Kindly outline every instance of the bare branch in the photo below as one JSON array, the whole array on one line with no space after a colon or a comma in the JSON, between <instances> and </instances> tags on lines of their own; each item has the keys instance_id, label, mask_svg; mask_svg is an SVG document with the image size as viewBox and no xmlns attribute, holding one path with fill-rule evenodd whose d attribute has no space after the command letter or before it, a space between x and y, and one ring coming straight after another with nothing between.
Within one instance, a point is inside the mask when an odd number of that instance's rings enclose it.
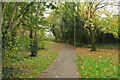
<instances>
[{"instance_id":1,"label":"bare branch","mask_svg":"<svg viewBox=\"0 0 120 80\"><path fill-rule=\"evenodd\" d=\"M104 1L100 1L95 7L96 8Z\"/></svg>"},{"instance_id":2,"label":"bare branch","mask_svg":"<svg viewBox=\"0 0 120 80\"><path fill-rule=\"evenodd\" d=\"M5 2L3 6L2 4L2 12L1 11L2 15L1 20L0 22L0 25L2 25L4 14L6 4ZM0 3L1 4L3 3Z\"/></svg>"},{"instance_id":3,"label":"bare branch","mask_svg":"<svg viewBox=\"0 0 120 80\"><path fill-rule=\"evenodd\" d=\"M15 5L12 17L11 16L11 20L12 22L15 15L17 6L17 2L16 1Z\"/></svg>"},{"instance_id":4,"label":"bare branch","mask_svg":"<svg viewBox=\"0 0 120 80\"><path fill-rule=\"evenodd\" d=\"M12 24L8 30L9 31L18 24L19 20L28 12L30 5L31 7L34 3L35 2L31 2L31 3L27 5L22 13L21 13L13 24L13 26ZM34 1L35 1L36 0L34 0Z\"/></svg>"},{"instance_id":5,"label":"bare branch","mask_svg":"<svg viewBox=\"0 0 120 80\"><path fill-rule=\"evenodd\" d=\"M14 6L14 10L12 15L11 16L10 20L9 21L9 28L10 28L13 21L13 19L15 15L17 6L17 2L15 2Z\"/></svg>"},{"instance_id":6,"label":"bare branch","mask_svg":"<svg viewBox=\"0 0 120 80\"><path fill-rule=\"evenodd\" d=\"M95 7L95 11L94 9L93 14L97 9L97 7L104 1L100 1Z\"/></svg>"},{"instance_id":7,"label":"bare branch","mask_svg":"<svg viewBox=\"0 0 120 80\"><path fill-rule=\"evenodd\" d=\"M109 4L106 4L100 7L96 8L96 10L104 7L108 5Z\"/></svg>"},{"instance_id":8,"label":"bare branch","mask_svg":"<svg viewBox=\"0 0 120 80\"><path fill-rule=\"evenodd\" d=\"M4 15L5 7L6 7L6 3L5 2L3 6L2 4L3 7L2 12L2 17Z\"/></svg>"}]
</instances>

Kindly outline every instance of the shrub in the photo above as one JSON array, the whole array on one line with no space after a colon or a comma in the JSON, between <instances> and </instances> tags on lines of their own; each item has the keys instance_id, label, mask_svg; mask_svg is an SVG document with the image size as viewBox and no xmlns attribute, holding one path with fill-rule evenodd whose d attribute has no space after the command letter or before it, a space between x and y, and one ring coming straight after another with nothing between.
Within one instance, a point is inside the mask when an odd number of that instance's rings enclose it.
<instances>
[{"instance_id":1,"label":"shrub","mask_svg":"<svg viewBox=\"0 0 120 80\"><path fill-rule=\"evenodd\" d=\"M86 46L88 47L86 48L91 48L93 46L90 44Z\"/></svg>"},{"instance_id":2,"label":"shrub","mask_svg":"<svg viewBox=\"0 0 120 80\"><path fill-rule=\"evenodd\" d=\"M77 47L81 47L85 45L80 43L79 43L75 43L76 48Z\"/></svg>"},{"instance_id":3,"label":"shrub","mask_svg":"<svg viewBox=\"0 0 120 80\"><path fill-rule=\"evenodd\" d=\"M26 51L30 49L30 38L27 36L21 37L23 36L17 36L17 40L16 38L18 44L17 45L19 49L19 51L23 51L21 52Z\"/></svg>"}]
</instances>

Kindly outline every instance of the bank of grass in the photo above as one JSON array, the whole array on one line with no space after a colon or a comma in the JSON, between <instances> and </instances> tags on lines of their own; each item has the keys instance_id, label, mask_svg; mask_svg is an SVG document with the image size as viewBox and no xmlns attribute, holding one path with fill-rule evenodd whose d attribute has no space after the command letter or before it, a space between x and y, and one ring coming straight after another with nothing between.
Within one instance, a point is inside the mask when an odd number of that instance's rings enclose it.
<instances>
[{"instance_id":1,"label":"bank of grass","mask_svg":"<svg viewBox=\"0 0 120 80\"><path fill-rule=\"evenodd\" d=\"M119 44L117 43L96 43L96 48L101 49L118 49ZM76 47L82 47L87 48L91 48L93 46L90 44L86 44L88 45L84 44L76 43L76 45L75 43Z\"/></svg>"},{"instance_id":2,"label":"bank of grass","mask_svg":"<svg viewBox=\"0 0 120 80\"><path fill-rule=\"evenodd\" d=\"M119 47L118 43L106 43L102 44L98 43L100 44L96 44L96 47L99 49L118 49L118 45Z\"/></svg>"},{"instance_id":3,"label":"bank of grass","mask_svg":"<svg viewBox=\"0 0 120 80\"><path fill-rule=\"evenodd\" d=\"M92 52L91 53L90 48L76 48L76 51L78 66L81 78L118 78L118 50L114 49L97 49L97 51Z\"/></svg>"},{"instance_id":4,"label":"bank of grass","mask_svg":"<svg viewBox=\"0 0 120 80\"><path fill-rule=\"evenodd\" d=\"M37 57L29 57L30 53L31 52L19 52L18 57L15 62L15 59L14 62L11 63L11 62L8 64L3 65L4 71L3 69L4 73L4 77L20 78L36 78L39 74L40 76L40 73L46 69L53 61L54 60L55 60L59 53L62 49L63 48L61 44L59 43L48 43L47 45L47 49L46 49L39 51L38 50L38 54Z\"/></svg>"}]
</instances>

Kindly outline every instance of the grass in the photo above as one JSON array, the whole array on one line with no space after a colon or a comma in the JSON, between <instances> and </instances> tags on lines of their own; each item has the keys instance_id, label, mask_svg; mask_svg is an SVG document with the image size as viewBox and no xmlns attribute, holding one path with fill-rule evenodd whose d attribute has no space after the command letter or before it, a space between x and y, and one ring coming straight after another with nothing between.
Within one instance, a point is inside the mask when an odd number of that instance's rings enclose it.
<instances>
[{"instance_id":1,"label":"grass","mask_svg":"<svg viewBox=\"0 0 120 80\"><path fill-rule=\"evenodd\" d=\"M90 48L76 48L76 52L77 56L78 66L81 78L118 78L118 50L114 49L97 49L97 51L92 52L91 53Z\"/></svg>"},{"instance_id":2,"label":"grass","mask_svg":"<svg viewBox=\"0 0 120 80\"><path fill-rule=\"evenodd\" d=\"M3 69L4 68L3 72L4 70L4 77L10 77L15 78L13 77L18 78L36 78L39 74L40 76L40 73L46 69L53 61L54 60L55 60L59 53L62 49L62 45L61 45L58 43L48 43L47 48L47 49L39 51L38 50L38 54L37 57L28 57L30 54L30 52L19 52L18 56L20 57L18 58L13 62L9 64L5 65L4 63L3 67L4 65ZM24 55L24 57L22 56L21 58L21 55ZM9 76L5 76L7 75L9 74ZM6 72L7 71L9 72Z\"/></svg>"},{"instance_id":3,"label":"grass","mask_svg":"<svg viewBox=\"0 0 120 80\"><path fill-rule=\"evenodd\" d=\"M96 45L98 49L118 49L118 43L108 43L104 44L98 44Z\"/></svg>"},{"instance_id":4,"label":"grass","mask_svg":"<svg viewBox=\"0 0 120 80\"><path fill-rule=\"evenodd\" d=\"M96 48L101 49L118 49L118 43L96 43ZM91 48L93 46L91 44L85 45L87 44L84 44L76 43L75 46L78 47Z\"/></svg>"}]
</instances>

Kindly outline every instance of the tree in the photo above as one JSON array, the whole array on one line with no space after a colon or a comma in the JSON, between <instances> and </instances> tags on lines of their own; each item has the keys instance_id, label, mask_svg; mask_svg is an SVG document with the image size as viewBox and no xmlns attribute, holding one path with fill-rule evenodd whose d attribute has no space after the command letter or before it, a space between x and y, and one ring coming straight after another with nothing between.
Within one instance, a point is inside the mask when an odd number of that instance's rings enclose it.
<instances>
[{"instance_id":1,"label":"tree","mask_svg":"<svg viewBox=\"0 0 120 80\"><path fill-rule=\"evenodd\" d=\"M82 21L84 19L85 20L84 27L85 28L89 31L91 36L91 40L92 46L91 51L96 51L96 48L95 43L96 41L95 36L97 35L96 31L97 33L97 29L101 26L99 25L100 23L100 16L105 13L108 13L106 12L103 10L103 11L99 9L106 7L105 6L109 5L109 3L107 2L102 1L100 2L92 1L94 2L82 3L80 8L79 6L78 12L79 16L83 16L83 17ZM111 4L113 4L112 2ZM86 9L85 7L86 5Z\"/></svg>"},{"instance_id":2,"label":"tree","mask_svg":"<svg viewBox=\"0 0 120 80\"><path fill-rule=\"evenodd\" d=\"M44 14L46 6L47 6L48 9L49 7L54 6L50 3L49 5L46 5L46 2L39 2L41 3L36 3L33 8L32 6L31 9L28 15L30 16L27 16L28 20L26 21L29 23L26 23L30 25L28 25L30 30L30 34L31 44L30 45L31 49L30 47L31 55L32 57L36 57L37 56L38 44L37 46L38 42L38 30L39 30L43 29L39 26L42 25L46 25L46 21L43 19L45 19ZM33 31L35 31L34 34L34 39L33 36Z\"/></svg>"},{"instance_id":3,"label":"tree","mask_svg":"<svg viewBox=\"0 0 120 80\"><path fill-rule=\"evenodd\" d=\"M35 2L27 3L21 3L23 4L15 2L13 3L1 3L3 4L2 11L3 11L2 14L3 20L1 20L2 28L2 46L4 49L6 45L7 46L9 40L10 42L10 38L7 36L11 36L9 35L13 28L15 31L15 28L13 27L17 26L17 25L22 17L29 11L30 5L31 7L34 3ZM13 34L15 34L14 32Z\"/></svg>"},{"instance_id":4,"label":"tree","mask_svg":"<svg viewBox=\"0 0 120 80\"><path fill-rule=\"evenodd\" d=\"M59 27L58 27L60 24L59 20L58 22L59 17L55 12L51 12L49 17L46 18L47 23L48 21L49 30L52 31L52 32L56 39L56 42L58 42L58 41L59 37L58 39L59 33L58 34Z\"/></svg>"},{"instance_id":5,"label":"tree","mask_svg":"<svg viewBox=\"0 0 120 80\"><path fill-rule=\"evenodd\" d=\"M60 5L58 5L58 9L54 11L53 10L47 20L49 21L49 24L51 24L51 27L50 27L52 31L56 38L56 39L60 39L61 42L74 43L79 43L77 42L82 43L87 43L88 41L87 42L88 38L87 40L88 33L87 35L87 30L84 29L83 26L84 21L79 19L81 18L79 17L78 17L74 14L77 13L76 9L75 9L77 5L78 7L78 2L77 4L74 2L66 2L64 3L60 3ZM84 35L82 34L85 33Z\"/></svg>"},{"instance_id":6,"label":"tree","mask_svg":"<svg viewBox=\"0 0 120 80\"><path fill-rule=\"evenodd\" d=\"M60 9L56 10L59 16L60 23L59 24L61 28L62 37L62 41L64 42L68 42L70 43L74 42L74 43L79 41L82 42L82 39L84 43L86 40L88 44L89 40L91 40L90 42L92 45L91 51L96 51L96 38L99 32L98 32L99 30L102 31L101 27L104 25L101 25L101 21L100 19L102 14L106 14L110 15L111 14L106 11L105 12L106 6L111 5L113 6L114 2L108 3L110 2L101 1L97 2L99 1L92 1L94 2L89 2L77 3L73 2L69 3L70 2L60 3L62 4L58 6L59 8ZM113 34L117 34L115 31ZM78 36L80 36L79 40L78 37ZM111 21L110 19L109 22ZM79 26L79 30L78 28ZM84 38L83 36L84 34ZM81 41L80 39L81 37ZM114 24L114 21L113 22ZM117 27L116 28L117 30ZM112 31L112 28L111 29ZM88 39L89 38L91 39Z\"/></svg>"},{"instance_id":7,"label":"tree","mask_svg":"<svg viewBox=\"0 0 120 80\"><path fill-rule=\"evenodd\" d=\"M118 30L119 32L118 27L118 23L119 25L118 20L118 16L113 16L112 19L110 15L106 17L101 19L100 22L100 23L102 27L101 31L103 31L105 33L111 33L115 36L114 37L119 39L119 34Z\"/></svg>"}]
</instances>

